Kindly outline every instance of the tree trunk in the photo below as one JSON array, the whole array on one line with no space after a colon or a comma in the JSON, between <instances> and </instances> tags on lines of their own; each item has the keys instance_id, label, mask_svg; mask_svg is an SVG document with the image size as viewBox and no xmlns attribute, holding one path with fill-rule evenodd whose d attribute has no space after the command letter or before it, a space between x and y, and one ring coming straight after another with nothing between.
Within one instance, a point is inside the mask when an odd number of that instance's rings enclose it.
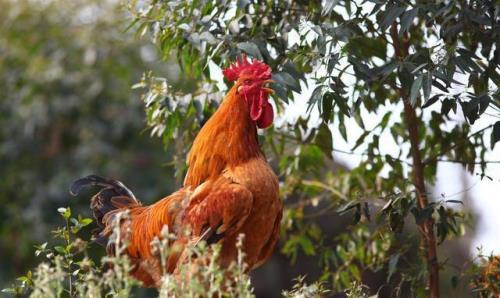
<instances>
[{"instance_id":1,"label":"tree trunk","mask_svg":"<svg viewBox=\"0 0 500 298\"><path fill-rule=\"evenodd\" d=\"M424 165L421 158L419 146L420 142L418 131L418 127L419 123L416 115L416 111L409 101L408 95L402 87L397 89L404 102L404 116L409 135L412 160L413 185L415 185L418 205L420 210L424 209L428 206L428 202L424 177ZM437 256L437 247L436 238L434 232L434 222L432 218L427 218L419 226L419 228L426 253L429 275L428 285L429 291L429 297L436 298L440 297L439 290L439 266ZM402 60L408 56L409 42L408 33L404 34L401 41L398 35L397 24L393 23L391 27L390 32L395 52L396 58Z\"/></svg>"}]
</instances>

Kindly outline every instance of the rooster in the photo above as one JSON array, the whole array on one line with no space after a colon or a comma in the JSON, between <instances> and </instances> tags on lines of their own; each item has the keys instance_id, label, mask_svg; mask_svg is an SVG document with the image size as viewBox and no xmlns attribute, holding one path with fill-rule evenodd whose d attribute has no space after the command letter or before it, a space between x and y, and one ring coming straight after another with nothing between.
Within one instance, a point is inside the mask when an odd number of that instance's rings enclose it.
<instances>
[{"instance_id":1,"label":"rooster","mask_svg":"<svg viewBox=\"0 0 500 298\"><path fill-rule=\"evenodd\" d=\"M70 192L75 196L85 186L98 186L102 188L91 200L91 208L99 228L96 234L96 242L107 246L107 254L113 254L113 245L108 243L112 232L112 224L118 213L128 210L129 215L119 226L127 231L127 253L134 265L131 275L148 287L158 287L162 272L173 273L183 263L182 252L187 244L203 240L209 244L220 243L221 251L218 261L222 266L228 266L237 256L236 242L239 235L244 234L243 250L249 270L262 265L271 255L278 238L283 206L279 198L278 180L260 149L257 136L257 128L266 128L272 124L274 116L273 109L268 100L273 90L266 86L271 82L271 67L258 60L248 60L244 55L222 72L229 82L235 82L216 111L201 129L194 141L187 158L188 169L181 189L149 206L142 205L128 188L118 181L93 175L78 179L71 185ZM173 247L181 247L180 252L169 255L164 269L151 247L150 242L156 237L161 238L161 231L166 226L176 237L168 243Z\"/></svg>"}]
</instances>

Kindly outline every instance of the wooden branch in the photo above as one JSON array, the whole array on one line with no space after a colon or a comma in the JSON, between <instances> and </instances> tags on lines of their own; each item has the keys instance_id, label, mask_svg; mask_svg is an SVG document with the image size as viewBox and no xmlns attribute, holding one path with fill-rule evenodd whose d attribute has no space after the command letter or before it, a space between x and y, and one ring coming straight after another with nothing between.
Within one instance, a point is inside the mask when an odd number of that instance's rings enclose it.
<instances>
[{"instance_id":1,"label":"wooden branch","mask_svg":"<svg viewBox=\"0 0 500 298\"><path fill-rule=\"evenodd\" d=\"M453 163L468 164L493 164L500 163L500 160L484 161L470 161L466 160L448 159L439 159L439 158L434 160L441 162Z\"/></svg>"},{"instance_id":2,"label":"wooden branch","mask_svg":"<svg viewBox=\"0 0 500 298\"><path fill-rule=\"evenodd\" d=\"M404 102L404 119L406 123L409 135L412 160L412 165L413 183L416 189L418 207L422 210L428 206L428 201L424 177L424 169L425 165L422 161L421 155L419 147L421 139L419 138L418 129L419 122L414 108L409 101L408 95L402 87L396 90L400 95ZM434 232L434 219L428 218L419 225L419 228L426 253L429 275L428 285L429 291L429 297L436 298L440 297L439 290L439 266L437 256L437 244ZM393 42L393 46L395 51L396 59L403 60L409 55L409 37L406 31L401 40L398 35L397 24L395 21L391 26L390 31L390 35Z\"/></svg>"}]
</instances>

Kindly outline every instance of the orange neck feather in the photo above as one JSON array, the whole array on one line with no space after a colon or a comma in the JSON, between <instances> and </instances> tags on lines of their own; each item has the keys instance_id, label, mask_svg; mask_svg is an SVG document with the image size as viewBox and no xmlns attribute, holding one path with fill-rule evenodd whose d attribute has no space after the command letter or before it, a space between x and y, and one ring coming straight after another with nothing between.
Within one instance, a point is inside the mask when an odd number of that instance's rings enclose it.
<instances>
[{"instance_id":1,"label":"orange neck feather","mask_svg":"<svg viewBox=\"0 0 500 298\"><path fill-rule=\"evenodd\" d=\"M247 103L236 92L237 88L235 84L228 93L226 97L218 109L202 128L194 141L190 152L188 156L188 162L189 168L184 183L185 186L190 186L195 187L202 183L208 179L220 175L225 168L235 166L256 157L262 156L257 138L257 130L255 122L251 120Z\"/></svg>"}]
</instances>

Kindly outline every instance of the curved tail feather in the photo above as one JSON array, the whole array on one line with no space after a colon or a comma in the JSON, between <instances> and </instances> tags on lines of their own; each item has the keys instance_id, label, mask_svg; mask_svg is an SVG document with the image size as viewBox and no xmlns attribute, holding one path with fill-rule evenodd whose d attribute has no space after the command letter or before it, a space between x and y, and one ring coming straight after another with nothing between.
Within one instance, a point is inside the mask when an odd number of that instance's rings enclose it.
<instances>
[{"instance_id":1,"label":"curved tail feather","mask_svg":"<svg viewBox=\"0 0 500 298\"><path fill-rule=\"evenodd\" d=\"M105 178L97 175L88 175L88 176L75 180L71 185L70 189L70 193L74 196L78 195L82 188L89 186L98 186L115 189L120 195L126 196L131 198L137 201L135 196L122 182L112 179Z\"/></svg>"},{"instance_id":2,"label":"curved tail feather","mask_svg":"<svg viewBox=\"0 0 500 298\"><path fill-rule=\"evenodd\" d=\"M99 228L95 234L95 241L106 247L111 230L107 225L109 220L117 211L141 206L141 203L137 200L135 196L124 184L119 181L98 176L99 175L90 175L85 177L77 179L71 185L70 192L74 197L80 192L82 188L90 186L98 186L102 188L99 192L92 197L90 206Z\"/></svg>"}]
</instances>

